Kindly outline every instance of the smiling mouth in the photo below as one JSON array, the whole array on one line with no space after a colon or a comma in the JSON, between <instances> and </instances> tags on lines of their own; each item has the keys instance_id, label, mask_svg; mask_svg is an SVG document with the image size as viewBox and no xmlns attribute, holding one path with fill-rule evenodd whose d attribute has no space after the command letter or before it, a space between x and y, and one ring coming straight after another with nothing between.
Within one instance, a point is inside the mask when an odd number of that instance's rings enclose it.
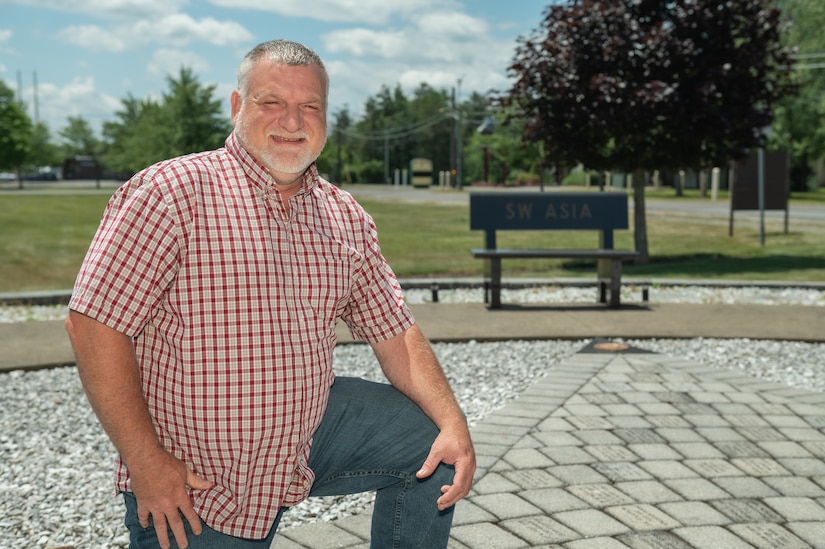
<instances>
[{"instance_id":1,"label":"smiling mouth","mask_svg":"<svg viewBox=\"0 0 825 549\"><path fill-rule=\"evenodd\" d=\"M305 137L286 137L274 135L270 136L273 140L277 142L290 143L300 143L305 141Z\"/></svg>"}]
</instances>

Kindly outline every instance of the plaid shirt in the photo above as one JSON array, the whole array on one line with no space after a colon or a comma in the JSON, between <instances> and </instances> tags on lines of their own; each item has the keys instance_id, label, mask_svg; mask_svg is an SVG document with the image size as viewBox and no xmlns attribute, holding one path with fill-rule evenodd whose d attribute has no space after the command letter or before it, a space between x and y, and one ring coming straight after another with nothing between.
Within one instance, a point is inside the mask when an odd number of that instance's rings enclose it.
<instances>
[{"instance_id":1,"label":"plaid shirt","mask_svg":"<svg viewBox=\"0 0 825 549\"><path fill-rule=\"evenodd\" d=\"M332 362L336 323L343 318L356 338L377 342L395 336L414 323L395 277L381 254L373 221L351 196L320 178L314 165L305 173L302 190L291 199L288 214L267 171L239 146L233 132L224 148L165 161L138 173L114 194L81 268L69 307L133 338L147 403L163 446L200 476L217 483L213 489L192 493L197 512L210 527L236 537L261 538L268 533L280 507L294 505L306 497L315 477L306 464L312 437L324 413L333 375ZM118 491L130 490L129 472L119 460L115 481Z\"/></svg>"}]
</instances>

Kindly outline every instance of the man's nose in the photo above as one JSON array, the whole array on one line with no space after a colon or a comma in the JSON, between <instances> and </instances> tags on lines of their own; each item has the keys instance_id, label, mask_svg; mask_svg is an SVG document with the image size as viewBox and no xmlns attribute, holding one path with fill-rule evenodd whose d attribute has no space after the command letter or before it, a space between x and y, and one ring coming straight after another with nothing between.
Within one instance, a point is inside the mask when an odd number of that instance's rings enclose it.
<instances>
[{"instance_id":1,"label":"man's nose","mask_svg":"<svg viewBox=\"0 0 825 549\"><path fill-rule=\"evenodd\" d=\"M294 107L290 106L285 108L281 115L279 122L284 129L290 132L294 132L300 130L303 125L303 118L299 107Z\"/></svg>"}]
</instances>

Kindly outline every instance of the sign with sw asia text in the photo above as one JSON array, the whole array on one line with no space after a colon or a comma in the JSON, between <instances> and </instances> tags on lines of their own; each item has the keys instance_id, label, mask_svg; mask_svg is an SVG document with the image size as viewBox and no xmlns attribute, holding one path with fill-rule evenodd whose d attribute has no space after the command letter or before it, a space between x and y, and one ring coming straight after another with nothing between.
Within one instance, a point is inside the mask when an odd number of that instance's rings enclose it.
<instances>
[{"instance_id":1,"label":"sign with sw asia text","mask_svg":"<svg viewBox=\"0 0 825 549\"><path fill-rule=\"evenodd\" d=\"M622 192L549 192L545 193L531 192L486 192L470 194L471 213L470 224L471 230L501 229L506 230L532 230L553 229L560 230L620 228L628 228L627 194Z\"/></svg>"}]
</instances>

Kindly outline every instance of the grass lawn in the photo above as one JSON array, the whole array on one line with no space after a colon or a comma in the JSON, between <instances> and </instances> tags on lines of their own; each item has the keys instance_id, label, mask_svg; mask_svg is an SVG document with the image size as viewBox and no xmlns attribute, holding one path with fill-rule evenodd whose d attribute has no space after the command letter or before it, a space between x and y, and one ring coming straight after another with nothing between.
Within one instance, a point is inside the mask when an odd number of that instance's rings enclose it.
<instances>
[{"instance_id":1,"label":"grass lawn","mask_svg":"<svg viewBox=\"0 0 825 549\"><path fill-rule=\"evenodd\" d=\"M781 222L772 218L767 225L766 246L760 246L758 229L738 222L734 236L729 238L727 220L696 219L691 217L648 213L649 265L625 266L625 275L655 278L701 278L759 280L825 281L825 241L822 237L822 226L807 226L791 221L791 233L784 234ZM0 292L70 289L108 198L107 194L77 194L39 195L6 193L0 196ZM483 245L482 233L469 231L468 206L420 204L362 199L361 203L375 218L384 253L399 277L482 276L482 262L471 257L469 249ZM500 232L498 246L527 247L596 247L599 240L593 231L524 232ZM510 260L504 263L505 276L566 277L576 276L593 277L595 273L593 264L566 260L531 260ZM633 231L618 231L616 235L616 247L633 248Z\"/></svg>"}]
</instances>

